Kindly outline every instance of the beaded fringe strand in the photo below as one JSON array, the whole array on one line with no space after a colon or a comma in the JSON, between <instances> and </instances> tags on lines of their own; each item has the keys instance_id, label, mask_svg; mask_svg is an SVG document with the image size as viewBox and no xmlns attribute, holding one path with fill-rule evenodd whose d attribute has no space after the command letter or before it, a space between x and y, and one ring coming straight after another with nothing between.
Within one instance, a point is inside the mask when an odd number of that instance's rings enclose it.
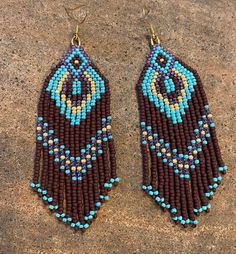
<instances>
[{"instance_id":1,"label":"beaded fringe strand","mask_svg":"<svg viewBox=\"0 0 236 254\"><path fill-rule=\"evenodd\" d=\"M163 210L169 210L173 220L184 225L190 224L194 226L198 223L197 216L204 211L208 212L211 207L209 200L213 198L214 192L219 185L222 179L221 174L225 173L227 169L222 159L216 136L215 127L208 105L207 99L200 79L196 71L195 71L159 45L154 45L152 48L146 64L137 85L137 93L139 101L139 105L141 126L141 147L143 163L143 190L155 200L160 205Z\"/></svg>"},{"instance_id":2,"label":"beaded fringe strand","mask_svg":"<svg viewBox=\"0 0 236 254\"><path fill-rule=\"evenodd\" d=\"M100 207L101 203L109 199L108 193L114 184L118 183L119 179L116 174L116 167L115 152L111 129L110 102L110 94L108 82L91 61L83 49L79 46L71 46L69 51L47 78L43 87L38 106L36 150L33 179L31 186L48 206L58 219L68 224L74 228L86 229L97 215L97 211Z\"/></svg>"}]
</instances>

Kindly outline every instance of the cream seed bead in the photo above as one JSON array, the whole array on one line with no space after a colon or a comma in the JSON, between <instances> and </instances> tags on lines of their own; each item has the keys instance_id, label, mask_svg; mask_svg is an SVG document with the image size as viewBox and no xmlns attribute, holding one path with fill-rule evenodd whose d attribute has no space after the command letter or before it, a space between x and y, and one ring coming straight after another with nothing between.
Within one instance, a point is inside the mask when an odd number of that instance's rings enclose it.
<instances>
[{"instance_id":1,"label":"cream seed bead","mask_svg":"<svg viewBox=\"0 0 236 254\"><path fill-rule=\"evenodd\" d=\"M48 136L48 133L43 133L43 136L46 137Z\"/></svg>"},{"instance_id":2,"label":"cream seed bead","mask_svg":"<svg viewBox=\"0 0 236 254\"><path fill-rule=\"evenodd\" d=\"M96 147L92 147L91 149L92 151L96 151Z\"/></svg>"},{"instance_id":3,"label":"cream seed bead","mask_svg":"<svg viewBox=\"0 0 236 254\"><path fill-rule=\"evenodd\" d=\"M153 137L152 136L148 136L148 140L153 140Z\"/></svg>"},{"instance_id":4,"label":"cream seed bead","mask_svg":"<svg viewBox=\"0 0 236 254\"><path fill-rule=\"evenodd\" d=\"M78 166L77 169L78 171L82 170L82 166Z\"/></svg>"},{"instance_id":5,"label":"cream seed bead","mask_svg":"<svg viewBox=\"0 0 236 254\"><path fill-rule=\"evenodd\" d=\"M175 165L177 163L177 159L173 159L172 161Z\"/></svg>"},{"instance_id":6,"label":"cream seed bead","mask_svg":"<svg viewBox=\"0 0 236 254\"><path fill-rule=\"evenodd\" d=\"M39 131L43 129L40 127L35 128Z\"/></svg>"},{"instance_id":7,"label":"cream seed bead","mask_svg":"<svg viewBox=\"0 0 236 254\"><path fill-rule=\"evenodd\" d=\"M81 161L82 163L86 163L86 159L82 159Z\"/></svg>"},{"instance_id":8,"label":"cream seed bead","mask_svg":"<svg viewBox=\"0 0 236 254\"><path fill-rule=\"evenodd\" d=\"M61 155L60 158L62 160L64 160L66 157L63 155Z\"/></svg>"},{"instance_id":9,"label":"cream seed bead","mask_svg":"<svg viewBox=\"0 0 236 254\"><path fill-rule=\"evenodd\" d=\"M73 165L71 168L72 171L75 171L76 169L75 165L74 167Z\"/></svg>"},{"instance_id":10,"label":"cream seed bead","mask_svg":"<svg viewBox=\"0 0 236 254\"><path fill-rule=\"evenodd\" d=\"M66 163L67 165L70 164L70 160L66 160Z\"/></svg>"},{"instance_id":11,"label":"cream seed bead","mask_svg":"<svg viewBox=\"0 0 236 254\"><path fill-rule=\"evenodd\" d=\"M86 155L86 158L89 159L91 158L91 155L87 154L89 155Z\"/></svg>"},{"instance_id":12,"label":"cream seed bead","mask_svg":"<svg viewBox=\"0 0 236 254\"><path fill-rule=\"evenodd\" d=\"M111 125L107 125L107 129L110 130L111 129Z\"/></svg>"},{"instance_id":13,"label":"cream seed bead","mask_svg":"<svg viewBox=\"0 0 236 254\"><path fill-rule=\"evenodd\" d=\"M102 131L105 132L107 130L104 126L104 128L102 128Z\"/></svg>"}]
</instances>

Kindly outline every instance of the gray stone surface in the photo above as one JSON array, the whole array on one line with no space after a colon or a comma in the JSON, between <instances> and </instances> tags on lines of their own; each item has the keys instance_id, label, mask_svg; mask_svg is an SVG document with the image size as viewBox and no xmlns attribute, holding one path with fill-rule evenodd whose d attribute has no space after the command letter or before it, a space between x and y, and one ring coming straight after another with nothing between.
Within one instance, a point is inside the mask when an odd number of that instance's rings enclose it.
<instances>
[{"instance_id":1,"label":"gray stone surface","mask_svg":"<svg viewBox=\"0 0 236 254\"><path fill-rule=\"evenodd\" d=\"M110 253L145 253L235 253L236 238L235 201L236 109L235 19L236 5L235 0L178 0L147 0L119 0L81 1L69 0L65 1L35 0L2 0L0 4L1 10L1 52L0 65L1 69L0 112L0 187L1 191L0 206L0 253L78 253L82 254L91 253L105 254ZM85 49L109 80L112 94L113 131L117 150L118 174L124 180L111 194L111 199L100 211L97 219L85 234L76 233L56 221L27 186L32 176L34 148L34 130L36 106L40 90L44 79L49 72L51 65L56 63L66 50L76 25L67 15L63 6L72 8L81 4L87 4L89 15L86 21L81 27L81 37ZM150 19L155 24L163 45L173 51L187 63L198 70L208 96L210 106L215 118L219 140L223 155L230 169L212 202L212 212L201 216L199 226L195 229L184 229L169 222L169 215L161 213L154 203L140 191L141 175L141 157L139 145L139 124L135 85L144 64L145 58L150 50L146 39L147 31L141 15L144 4L151 8Z\"/></svg>"}]
</instances>

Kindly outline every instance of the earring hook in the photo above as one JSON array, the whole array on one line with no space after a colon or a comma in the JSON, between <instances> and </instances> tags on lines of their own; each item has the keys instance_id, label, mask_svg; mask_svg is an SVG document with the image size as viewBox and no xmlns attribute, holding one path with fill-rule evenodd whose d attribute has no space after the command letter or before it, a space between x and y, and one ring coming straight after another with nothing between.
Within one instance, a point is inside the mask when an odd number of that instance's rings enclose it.
<instances>
[{"instance_id":1,"label":"earring hook","mask_svg":"<svg viewBox=\"0 0 236 254\"><path fill-rule=\"evenodd\" d=\"M149 26L149 30L151 34L151 45L158 44L160 44L160 40L159 37L158 37L154 27L148 20L147 22ZM149 10L145 4L143 8L144 19L149 15L150 11L150 8Z\"/></svg>"},{"instance_id":2,"label":"earring hook","mask_svg":"<svg viewBox=\"0 0 236 254\"><path fill-rule=\"evenodd\" d=\"M88 15L88 14L87 10L86 10L84 18L80 21L76 27L76 30L71 40L71 44L73 45L77 45L79 46L81 45L81 41L79 35L79 25L83 24L85 21ZM74 8L66 8L64 5L64 8L69 18L74 19L72 20L78 21L78 19L77 19L70 14L70 12L76 11L77 10L81 8L82 7L86 7L86 5L80 5Z\"/></svg>"}]
</instances>

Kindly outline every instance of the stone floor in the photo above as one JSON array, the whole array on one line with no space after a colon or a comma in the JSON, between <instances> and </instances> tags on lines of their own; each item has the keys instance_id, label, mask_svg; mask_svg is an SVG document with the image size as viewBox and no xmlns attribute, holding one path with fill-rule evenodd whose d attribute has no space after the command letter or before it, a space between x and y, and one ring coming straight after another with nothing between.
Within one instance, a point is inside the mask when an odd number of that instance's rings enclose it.
<instances>
[{"instance_id":1,"label":"stone floor","mask_svg":"<svg viewBox=\"0 0 236 254\"><path fill-rule=\"evenodd\" d=\"M117 253L121 254L182 253L236 253L236 207L235 194L236 124L236 69L235 54L236 24L235 20L236 4L235 0L218 0L214 1L196 0L147 0L103 0L97 1L51 0L2 0L0 4L1 10L1 54L0 63L1 69L0 112L0 163L1 167L0 178L1 197L0 202L0 253L6 254L23 253L95 253L104 254ZM37 101L42 84L52 65L56 63L68 47L76 22L67 15L64 7L73 8L81 4L86 4L89 13L87 19L81 27L81 37L84 48L110 81L112 96L113 132L116 141L118 170L119 176L124 180L111 194L111 200L100 210L98 218L85 234L76 233L56 221L31 191L28 186L32 173L34 149L34 127ZM200 223L196 229L184 229L169 222L169 214L162 214L155 204L140 191L141 175L141 160L139 144L139 124L135 85L149 50L149 46L146 37L148 33L142 15L142 9L145 3L150 10L150 19L156 27L163 45L173 51L187 63L199 71L208 97L210 106L215 118L219 140L223 155L230 169L212 202L213 211L200 217ZM81 18L80 13L69 13L77 18Z\"/></svg>"}]
</instances>

